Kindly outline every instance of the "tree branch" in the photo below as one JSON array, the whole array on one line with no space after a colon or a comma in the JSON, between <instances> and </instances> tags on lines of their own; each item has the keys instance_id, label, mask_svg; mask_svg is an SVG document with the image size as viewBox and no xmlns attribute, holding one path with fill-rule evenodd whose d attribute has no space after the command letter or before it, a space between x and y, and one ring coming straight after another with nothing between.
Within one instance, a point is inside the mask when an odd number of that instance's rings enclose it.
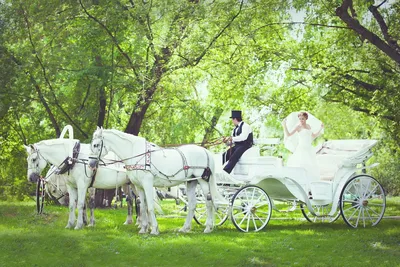
<instances>
[{"instance_id":1,"label":"tree branch","mask_svg":"<svg viewBox=\"0 0 400 267\"><path fill-rule=\"evenodd\" d=\"M24 19L28 30L28 34L30 42L35 54L35 57L39 64L46 82L54 99L54 103L58 108L66 117L78 130L78 131L82 133L85 138L88 138L88 136L80 127L69 115L62 107L59 103L56 95L48 77L46 69L42 61L39 56L32 38L30 24L25 10L21 7L23 11ZM40 98L46 109L49 115L58 136L62 133L61 132L57 122L47 103L44 98L39 86L33 78L31 74L31 81L33 81Z\"/></svg>"},{"instance_id":2,"label":"tree branch","mask_svg":"<svg viewBox=\"0 0 400 267\"><path fill-rule=\"evenodd\" d=\"M389 33L388 31L388 27L384 20L383 16L380 13L378 9L378 7L371 5L368 9L373 15L376 21L377 21L386 42L398 53L400 53L400 48L398 44L397 45L397 40L392 37ZM381 6L383 4L382 2Z\"/></svg>"},{"instance_id":3,"label":"tree branch","mask_svg":"<svg viewBox=\"0 0 400 267\"><path fill-rule=\"evenodd\" d=\"M130 67L133 71L137 79L139 79L139 76L135 67L132 61L132 60L127 53L123 50L119 44L118 40L116 38L108 28L98 19L89 13L85 7L82 2L82 0L79 0L79 2L86 15L91 19L100 25L100 27L102 27L111 38L113 42L116 46L119 51L125 58L128 62Z\"/></svg>"},{"instance_id":4,"label":"tree branch","mask_svg":"<svg viewBox=\"0 0 400 267\"><path fill-rule=\"evenodd\" d=\"M352 5L352 0L344 0L341 6L336 9L336 15L352 29L363 38L368 40L368 41L379 49L393 60L400 65L400 54L394 49L382 40L375 34L370 31L361 25L357 19L351 17L348 12L348 8L351 3Z\"/></svg>"},{"instance_id":5,"label":"tree branch","mask_svg":"<svg viewBox=\"0 0 400 267\"><path fill-rule=\"evenodd\" d=\"M235 14L227 24L217 33L208 45L203 51L196 59L195 57L194 63L191 63L192 66L196 66L206 54L208 51L217 40L225 31L227 29L228 29L233 22L239 15L241 13L244 1L245 0L242 0L240 3L239 11Z\"/></svg>"}]
</instances>

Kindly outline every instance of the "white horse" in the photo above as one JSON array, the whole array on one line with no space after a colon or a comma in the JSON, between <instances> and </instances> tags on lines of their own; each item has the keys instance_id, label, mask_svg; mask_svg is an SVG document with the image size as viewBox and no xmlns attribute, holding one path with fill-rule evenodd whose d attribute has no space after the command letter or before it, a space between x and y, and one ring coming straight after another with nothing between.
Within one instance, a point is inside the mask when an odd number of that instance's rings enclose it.
<instances>
[{"instance_id":1,"label":"white horse","mask_svg":"<svg viewBox=\"0 0 400 267\"><path fill-rule=\"evenodd\" d=\"M213 228L214 214L214 207L211 201L216 200L223 203L227 201L217 192L216 183L213 176L214 168L214 163L212 154L205 148L193 145L186 145L175 148L169 148L151 147L144 138L128 134L115 130L105 130L98 127L94 133L91 147L95 156L101 158L111 150L124 162L127 173L131 181L136 187L144 190L145 199L141 199L141 211L147 208L149 222L141 221L141 229L139 233L147 233L149 224L151 228L151 234L159 234L158 224L154 212L154 205L153 201L147 201L153 199L153 187L170 187L187 181L188 212L186 220L180 231L187 232L191 230L191 224L196 206L196 201L195 192L197 183L199 183L205 196L207 196L206 206L207 208L207 216L205 233L211 232Z\"/></svg>"},{"instance_id":2,"label":"white horse","mask_svg":"<svg viewBox=\"0 0 400 267\"><path fill-rule=\"evenodd\" d=\"M130 192L130 189L126 185L130 183L125 170L122 166L115 166L114 164L109 166L98 166L94 180L92 180L94 170L87 165L90 148L90 144L82 144L79 156L75 159L71 159L72 149L79 141L75 139L48 139L29 146L25 146L28 155L27 159L28 165L28 173L27 171L28 180L33 182L40 178L40 174L45 167L49 164L59 167L75 162L75 165L63 176L66 180L66 184L69 195L69 218L66 228L72 228L75 223L75 206L78 210L78 217L75 228L80 230L83 226L83 210L86 193L89 187L94 188L107 189L113 189L120 186L125 186L125 192ZM93 213L94 203L94 189L91 192L91 200L89 204L91 211L91 218L89 226L93 226L95 222ZM128 213L125 224L132 224L132 202L128 200ZM107 157L112 162L117 158L111 157Z\"/></svg>"}]
</instances>

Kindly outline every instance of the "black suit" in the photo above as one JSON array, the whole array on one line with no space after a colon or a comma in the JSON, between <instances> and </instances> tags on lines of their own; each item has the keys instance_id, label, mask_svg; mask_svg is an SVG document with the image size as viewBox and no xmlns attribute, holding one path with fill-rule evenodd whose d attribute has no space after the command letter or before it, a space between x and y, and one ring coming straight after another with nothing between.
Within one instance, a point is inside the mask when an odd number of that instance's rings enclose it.
<instances>
[{"instance_id":1,"label":"black suit","mask_svg":"<svg viewBox=\"0 0 400 267\"><path fill-rule=\"evenodd\" d=\"M224 169L227 173L231 173L231 172L245 151L251 147L252 147L253 143L253 134L250 127L251 126L245 125L250 131L247 137L243 137L244 141L240 141L234 142L234 145L223 154L223 163L228 162ZM242 129L245 123L244 122L240 122L235 128L232 133L233 138L234 137L239 137L242 133Z\"/></svg>"}]
</instances>

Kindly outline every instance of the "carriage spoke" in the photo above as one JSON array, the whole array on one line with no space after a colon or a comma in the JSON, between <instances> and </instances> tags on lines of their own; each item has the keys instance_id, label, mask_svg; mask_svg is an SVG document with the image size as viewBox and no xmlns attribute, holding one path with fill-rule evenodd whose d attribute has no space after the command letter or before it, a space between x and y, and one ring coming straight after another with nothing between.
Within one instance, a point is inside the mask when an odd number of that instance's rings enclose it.
<instances>
[{"instance_id":1,"label":"carriage spoke","mask_svg":"<svg viewBox=\"0 0 400 267\"><path fill-rule=\"evenodd\" d=\"M249 213L245 213L245 215L240 222L239 224L240 226L249 215Z\"/></svg>"},{"instance_id":2,"label":"carriage spoke","mask_svg":"<svg viewBox=\"0 0 400 267\"><path fill-rule=\"evenodd\" d=\"M352 220L353 217L360 208L359 206L356 208L355 208L354 212L350 215L349 220Z\"/></svg>"},{"instance_id":3,"label":"carriage spoke","mask_svg":"<svg viewBox=\"0 0 400 267\"><path fill-rule=\"evenodd\" d=\"M363 187L364 191L362 195L364 199L365 198L366 198L367 193L368 195L368 190L371 184L371 180L368 180L368 182L367 187L366 185L364 189Z\"/></svg>"},{"instance_id":4,"label":"carriage spoke","mask_svg":"<svg viewBox=\"0 0 400 267\"><path fill-rule=\"evenodd\" d=\"M355 204L360 202L356 200L355 200L343 200L343 203L350 203Z\"/></svg>"},{"instance_id":5,"label":"carriage spoke","mask_svg":"<svg viewBox=\"0 0 400 267\"><path fill-rule=\"evenodd\" d=\"M357 219L355 225L357 227L359 223L359 220L361 215L362 209L360 208L358 208L359 212L358 213Z\"/></svg>"},{"instance_id":6,"label":"carriage spoke","mask_svg":"<svg viewBox=\"0 0 400 267\"><path fill-rule=\"evenodd\" d=\"M368 208L364 211L367 213L368 217L373 225L374 222L373 219L373 215L372 217L369 211L371 209Z\"/></svg>"},{"instance_id":7,"label":"carriage spoke","mask_svg":"<svg viewBox=\"0 0 400 267\"><path fill-rule=\"evenodd\" d=\"M249 230L250 224L250 212L247 217L248 217L247 222L246 228L246 232L250 231Z\"/></svg>"},{"instance_id":8,"label":"carriage spoke","mask_svg":"<svg viewBox=\"0 0 400 267\"><path fill-rule=\"evenodd\" d=\"M376 192L376 190L379 186L377 183L375 186L366 197L366 198L370 198L372 195L372 194Z\"/></svg>"},{"instance_id":9,"label":"carriage spoke","mask_svg":"<svg viewBox=\"0 0 400 267\"><path fill-rule=\"evenodd\" d=\"M367 209L375 214L375 215L380 216L380 214L375 211L375 210L369 207L367 207Z\"/></svg>"},{"instance_id":10,"label":"carriage spoke","mask_svg":"<svg viewBox=\"0 0 400 267\"><path fill-rule=\"evenodd\" d=\"M357 205L351 206L343 210L344 211L350 211L352 209L361 207L360 206L360 205L358 202ZM352 216L354 214L353 212Z\"/></svg>"},{"instance_id":11,"label":"carriage spoke","mask_svg":"<svg viewBox=\"0 0 400 267\"><path fill-rule=\"evenodd\" d=\"M253 188L251 199L254 199L255 191L257 189ZM256 201L257 201L257 200L256 199Z\"/></svg>"},{"instance_id":12,"label":"carriage spoke","mask_svg":"<svg viewBox=\"0 0 400 267\"><path fill-rule=\"evenodd\" d=\"M259 221L263 224L264 224L263 218L262 220L257 214L254 214L254 216L256 216Z\"/></svg>"},{"instance_id":13,"label":"carriage spoke","mask_svg":"<svg viewBox=\"0 0 400 267\"><path fill-rule=\"evenodd\" d=\"M253 213L252 215L252 219L255 230L256 231L258 231L257 225L254 217L255 217Z\"/></svg>"}]
</instances>

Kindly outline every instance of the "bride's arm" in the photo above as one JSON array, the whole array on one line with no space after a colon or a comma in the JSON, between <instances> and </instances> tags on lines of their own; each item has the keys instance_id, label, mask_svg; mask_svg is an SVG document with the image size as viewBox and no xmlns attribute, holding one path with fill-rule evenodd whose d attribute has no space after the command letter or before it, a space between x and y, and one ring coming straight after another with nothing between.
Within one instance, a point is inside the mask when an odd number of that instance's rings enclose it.
<instances>
[{"instance_id":1,"label":"bride's arm","mask_svg":"<svg viewBox=\"0 0 400 267\"><path fill-rule=\"evenodd\" d=\"M284 129L285 133L288 137L291 136L298 130L299 126L296 127L293 131L289 133L288 128L287 130L286 120L287 119L285 119L282 124Z\"/></svg>"},{"instance_id":2,"label":"bride's arm","mask_svg":"<svg viewBox=\"0 0 400 267\"><path fill-rule=\"evenodd\" d=\"M312 138L314 139L320 135L322 130L324 129L324 125L322 123L320 129L317 133L312 133Z\"/></svg>"}]
</instances>

